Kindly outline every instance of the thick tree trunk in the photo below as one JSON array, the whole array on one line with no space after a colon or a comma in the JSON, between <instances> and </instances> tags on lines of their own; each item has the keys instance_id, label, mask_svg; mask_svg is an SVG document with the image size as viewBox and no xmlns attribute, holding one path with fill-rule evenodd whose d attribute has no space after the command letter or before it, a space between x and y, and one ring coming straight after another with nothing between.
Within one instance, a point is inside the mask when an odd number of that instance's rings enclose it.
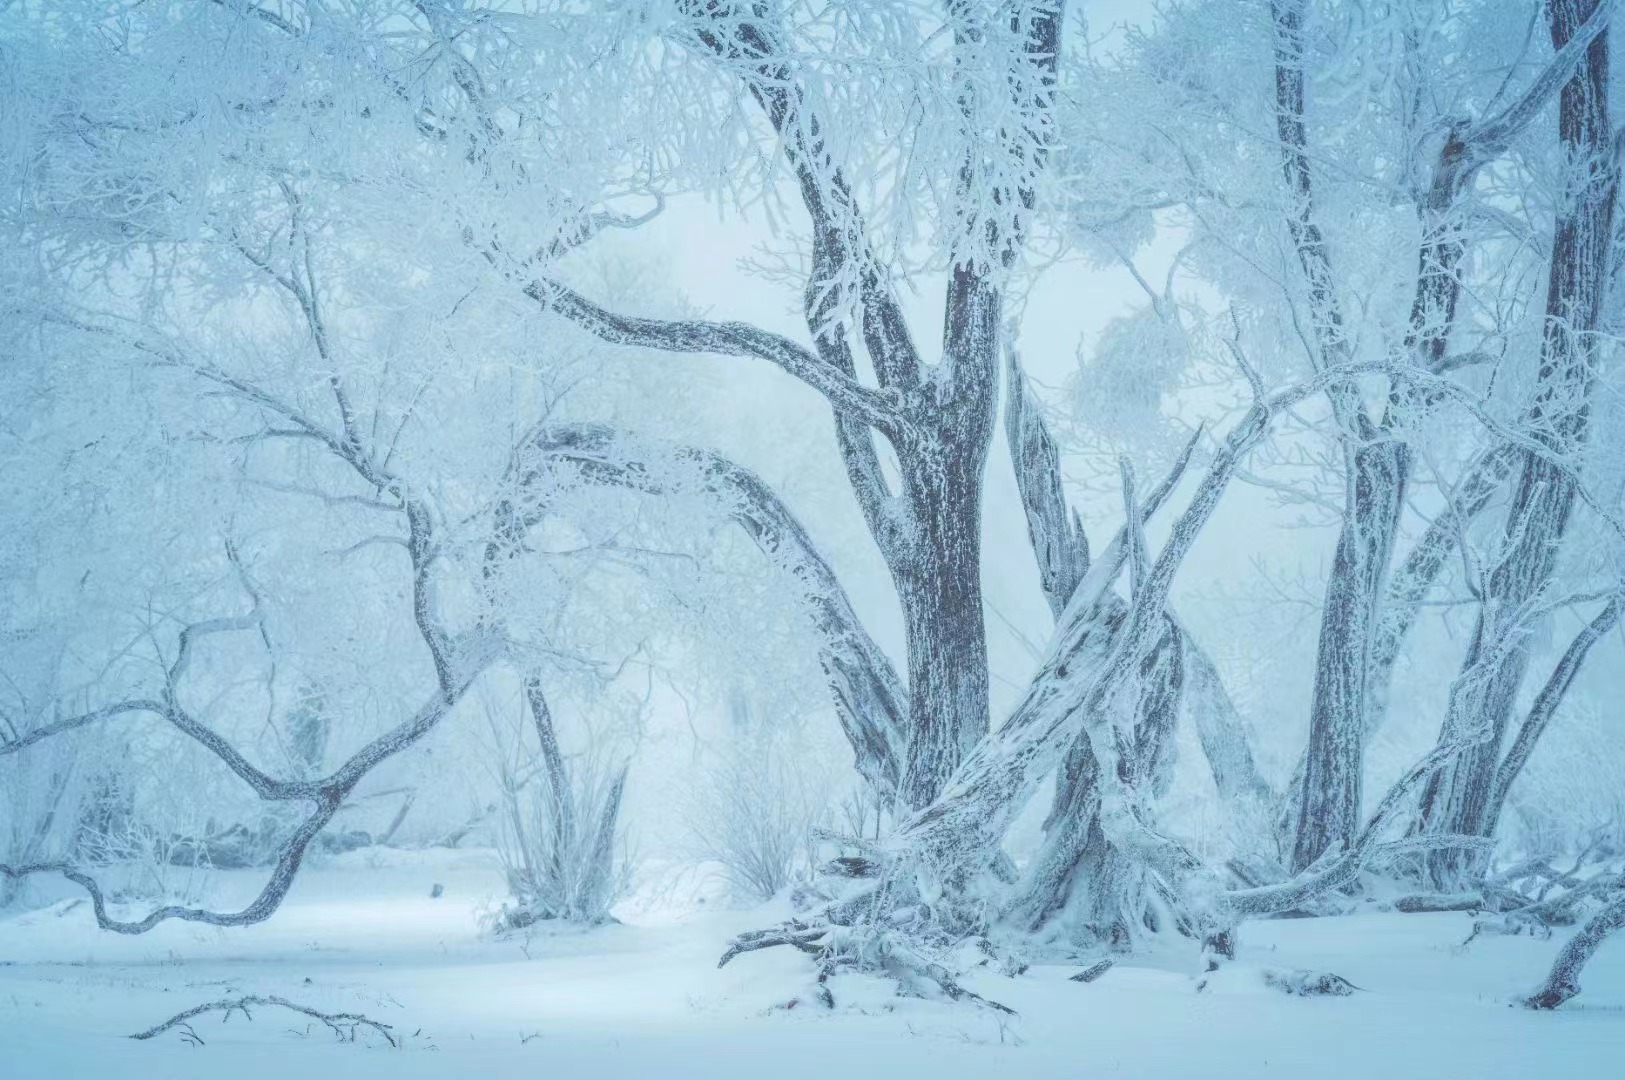
<instances>
[{"instance_id":1,"label":"thick tree trunk","mask_svg":"<svg viewBox=\"0 0 1625 1080\"><path fill-rule=\"evenodd\" d=\"M1330 846L1351 841L1361 801L1363 746L1385 713L1392 662L1415 609L1454 544L1454 536L1431 529L1394 584L1402 607L1396 619L1383 611L1387 571L1395 548L1411 465L1403 431L1437 402L1395 381L1380 419L1371 421L1351 384L1334 384L1329 396L1349 451L1344 520L1323 614L1309 744L1289 790L1294 803L1284 809L1293 822L1293 868L1302 870ZM1467 247L1459 228L1458 202L1480 168L1502 151L1533 118L1566 69L1561 62L1501 112L1449 130L1418 208L1422 227L1415 290L1402 352L1419 371L1437 375L1449 369L1447 350L1462 290L1458 269ZM1313 212L1313 187L1304 117L1303 0L1273 0L1276 40L1276 108L1284 177L1293 198L1286 223L1305 274L1316 345L1324 367L1348 360L1349 350L1329 256ZM1459 514L1470 519L1494 491L1507 464L1503 455L1493 455L1465 478ZM1585 36L1563 62L1578 64ZM1584 26L1583 35L1595 35L1604 23ZM1566 30L1564 40L1580 27L1577 20Z\"/></svg>"},{"instance_id":2,"label":"thick tree trunk","mask_svg":"<svg viewBox=\"0 0 1625 1080\"><path fill-rule=\"evenodd\" d=\"M1545 462L1532 460L1525 467L1509 519L1508 549L1486 583L1484 605L1476 622L1473 639L1448 710L1441 740L1474 729L1480 736L1455 762L1445 768L1423 789L1417 832L1493 836L1496 824L1491 815L1496 774L1508 725L1529 661L1526 637L1530 632L1525 607L1549 581L1574 498L1572 482ZM1454 890L1474 869L1482 857L1459 849L1433 852L1427 859L1429 879L1439 891Z\"/></svg>"},{"instance_id":3,"label":"thick tree trunk","mask_svg":"<svg viewBox=\"0 0 1625 1080\"><path fill-rule=\"evenodd\" d=\"M1343 520L1326 594L1319 637L1308 746L1292 795L1297 799L1291 861L1295 871L1308 866L1329 847L1349 843L1358 827L1363 789L1363 754L1370 648L1402 507L1410 459L1404 444L1387 439L1367 415L1353 384L1339 381L1327 393L1347 448ZM1315 218L1305 119L1303 0L1277 0L1272 7L1276 33L1276 124L1282 150L1282 171L1292 200L1285 221L1304 274L1319 365L1324 369L1347 361L1349 349L1326 242Z\"/></svg>"},{"instance_id":4,"label":"thick tree trunk","mask_svg":"<svg viewBox=\"0 0 1625 1080\"><path fill-rule=\"evenodd\" d=\"M930 804L969 748L987 733L989 723L987 649L982 598L980 536L982 468L986 455L987 440L969 425L936 445L912 450L905 468L905 490L911 497L918 529L909 557L895 561L892 570L903 612L908 671L909 711L901 796L911 810Z\"/></svg>"},{"instance_id":5,"label":"thick tree trunk","mask_svg":"<svg viewBox=\"0 0 1625 1080\"><path fill-rule=\"evenodd\" d=\"M931 804L964 756L988 731L988 668L980 575L981 489L998 393L998 351L1005 278L1023 247L1026 213L1036 205L1032 174L1047 163L1064 3L1044 0L995 14L976 4L950 4L955 54L954 88L964 119L965 150L956 174L953 267L944 308L943 354L936 365L923 363L881 260L875 257L859 204L824 134L827 122L803 88L784 25L771 5L721 5L691 0L677 6L695 48L726 63L760 106L795 177L812 229L812 269L804 293L804 311L816 351L745 325L623 317L599 308L556 282L534 282L526 291L604 339L674 351L752 355L776 364L824 394L836 411L837 438L860 509L894 580L904 619L908 688L905 714L894 730L898 769L884 771L868 748L875 725L841 705L866 775L882 795L915 810ZM902 490L891 489L875 446L877 432L895 449ZM852 347L861 340L879 388L860 385ZM1014 107L1021 122L998 130L998 147L990 152L985 135L989 114L1003 122ZM825 662L834 684L852 683L842 664ZM1006 66L1006 76L988 82L982 68L989 60ZM872 696L837 684L837 698Z\"/></svg>"}]
</instances>

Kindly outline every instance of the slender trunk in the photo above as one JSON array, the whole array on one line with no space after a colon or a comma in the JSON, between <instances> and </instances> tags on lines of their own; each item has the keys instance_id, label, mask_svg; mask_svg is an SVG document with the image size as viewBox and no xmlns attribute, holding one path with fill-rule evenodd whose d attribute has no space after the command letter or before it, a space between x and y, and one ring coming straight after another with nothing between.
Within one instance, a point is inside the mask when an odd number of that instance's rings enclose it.
<instances>
[{"instance_id":1,"label":"slender trunk","mask_svg":"<svg viewBox=\"0 0 1625 1080\"><path fill-rule=\"evenodd\" d=\"M538 737L540 751L548 786L548 812L555 839L554 849L556 853L572 850L575 834L575 807L574 794L549 707L539 677L531 676L524 680L524 690Z\"/></svg>"},{"instance_id":2,"label":"slender trunk","mask_svg":"<svg viewBox=\"0 0 1625 1080\"><path fill-rule=\"evenodd\" d=\"M1358 829L1361 806L1368 661L1382 591L1403 505L1410 458L1403 444L1386 439L1368 417L1354 385L1345 382L1332 385L1328 396L1347 447L1343 520L1327 590L1319 637L1308 746L1296 788L1296 825L1291 855L1294 871L1309 865L1329 847L1349 843ZM1313 213L1313 190L1305 120L1303 0L1277 0L1273 7L1276 35L1276 123L1282 150L1282 171L1292 202L1285 220L1303 271L1320 367L1330 367L1347 360L1348 346L1327 245Z\"/></svg>"},{"instance_id":3,"label":"slender trunk","mask_svg":"<svg viewBox=\"0 0 1625 1080\"><path fill-rule=\"evenodd\" d=\"M1286 818L1295 821L1292 840L1292 869L1304 870L1330 846L1350 843L1358 827L1363 787L1363 747L1385 711L1393 653L1409 619L1392 635L1384 636L1386 580L1398 537L1412 462L1402 429L1434 402L1394 383L1381 417L1373 423L1352 384L1337 384L1328 395L1349 450L1343 522L1323 612L1308 746L1288 791L1295 802L1284 809ZM1303 0L1276 0L1276 107L1284 176L1294 201L1286 222L1306 278L1321 364L1334 364L1348 359L1348 345L1326 244L1313 215L1313 189L1304 119ZM1466 249L1454 213L1461 194L1488 155L1471 152L1460 131L1452 129L1440 151L1427 192L1418 207L1422 225L1415 290L1402 352L1421 371L1441 371L1462 290L1457 270ZM1411 583L1424 593L1442 561L1420 567L1428 572Z\"/></svg>"},{"instance_id":4,"label":"slender trunk","mask_svg":"<svg viewBox=\"0 0 1625 1080\"><path fill-rule=\"evenodd\" d=\"M1467 470L1450 495L1450 501L1392 572L1371 656L1368 674L1366 739L1369 743L1386 718L1395 665L1424 600L1455 553L1468 525L1484 511L1494 494L1500 490L1517 456L1510 448L1502 447L1485 454Z\"/></svg>"},{"instance_id":5,"label":"slender trunk","mask_svg":"<svg viewBox=\"0 0 1625 1080\"><path fill-rule=\"evenodd\" d=\"M1350 491L1327 592L1320 636L1310 726L1291 867L1294 872L1307 868L1330 847L1350 842L1361 826L1365 722L1369 687L1369 655L1404 498L1410 455L1405 443L1386 441L1361 446L1350 455Z\"/></svg>"},{"instance_id":6,"label":"slender trunk","mask_svg":"<svg viewBox=\"0 0 1625 1080\"><path fill-rule=\"evenodd\" d=\"M1542 460L1532 459L1525 466L1509 519L1507 549L1485 585L1485 598L1458 684L1464 692L1452 695L1440 740L1459 737L1462 732L1476 729L1482 736L1430 781L1422 793L1417 832L1492 836L1496 825L1491 814L1496 773L1508 725L1528 664L1526 607L1549 582L1574 498L1572 483ZM1477 865L1480 857L1460 849L1432 853L1426 861L1432 884L1441 891L1455 890Z\"/></svg>"}]
</instances>

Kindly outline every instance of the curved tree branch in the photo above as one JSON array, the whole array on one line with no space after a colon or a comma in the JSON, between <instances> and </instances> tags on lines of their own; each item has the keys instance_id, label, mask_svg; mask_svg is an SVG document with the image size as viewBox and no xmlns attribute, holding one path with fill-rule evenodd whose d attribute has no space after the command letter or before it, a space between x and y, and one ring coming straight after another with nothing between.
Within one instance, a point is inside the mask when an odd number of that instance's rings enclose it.
<instances>
[{"instance_id":1,"label":"curved tree branch","mask_svg":"<svg viewBox=\"0 0 1625 1080\"><path fill-rule=\"evenodd\" d=\"M900 774L907 695L893 667L859 621L841 583L800 522L767 485L752 472L712 452L693 448L650 445L597 423L547 427L528 439L514 461L514 479L520 491L543 488L550 470L565 467L581 482L626 488L652 495L669 494L689 479L753 539L763 554L797 581L820 638L819 658L827 676L838 716L853 747L859 772L885 797L895 793ZM538 516L521 507L519 517Z\"/></svg>"}]
</instances>

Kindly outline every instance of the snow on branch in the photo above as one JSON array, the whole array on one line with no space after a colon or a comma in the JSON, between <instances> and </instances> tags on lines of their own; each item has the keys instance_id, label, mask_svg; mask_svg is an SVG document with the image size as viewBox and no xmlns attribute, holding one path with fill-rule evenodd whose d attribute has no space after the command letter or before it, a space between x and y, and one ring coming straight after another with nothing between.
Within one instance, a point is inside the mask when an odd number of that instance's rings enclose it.
<instances>
[{"instance_id":1,"label":"snow on branch","mask_svg":"<svg viewBox=\"0 0 1625 1080\"><path fill-rule=\"evenodd\" d=\"M885 395L862 385L853 377L826 364L817 354L783 337L742 322L653 319L612 313L557 281L542 279L525 286L525 294L610 344L640 346L670 352L747 356L767 360L824 395L836 411L861 419L884 432L896 432L899 418L893 402Z\"/></svg>"},{"instance_id":2,"label":"snow on branch","mask_svg":"<svg viewBox=\"0 0 1625 1080\"><path fill-rule=\"evenodd\" d=\"M270 878L257 897L241 910L229 912L169 904L131 921L110 915L105 894L96 880L66 861L0 865L0 875L15 881L39 874L58 874L89 893L97 923L103 930L139 935L170 919L219 926L243 926L263 921L276 911L292 886L308 848L363 779L381 763L419 742L455 708L473 682L495 658L495 641L487 635L454 641L435 607L432 569L438 557L435 513L380 464L347 423L345 435L336 435L260 387L169 349L120 334L113 335L126 344L165 363L188 370L229 391L247 403L269 410L310 432L366 482L397 495L407 521L413 618L435 666L436 686L426 702L409 717L367 743L324 779L281 779L264 772L219 733L195 718L182 702L182 689L198 641L207 635L263 630L264 602L233 545L226 552L241 587L254 603L248 614L205 619L185 626L178 635L175 656L164 668L163 685L156 696L127 700L61 720L0 742L0 756L16 753L54 737L133 713L155 714L218 759L264 802L309 802L311 809L279 849ZM78 328L107 334L104 327L86 323Z\"/></svg>"},{"instance_id":3,"label":"snow on branch","mask_svg":"<svg viewBox=\"0 0 1625 1080\"><path fill-rule=\"evenodd\" d=\"M1069 507L1062 487L1058 448L1027 383L1014 348L1007 349L1006 433L1028 527L1029 540L1039 567L1041 586L1054 616L1059 617L1089 567L1090 555L1087 537L1077 513Z\"/></svg>"},{"instance_id":4,"label":"snow on branch","mask_svg":"<svg viewBox=\"0 0 1625 1080\"><path fill-rule=\"evenodd\" d=\"M320 1021L342 1042L355 1042L359 1030L366 1029L381 1035L393 1049L401 1045L391 1026L354 1013L327 1013L275 996L250 995L233 999L224 999L199 1005L181 1012L161 1023L128 1037L138 1041L150 1040L169 1031L179 1029L187 1040L202 1046L203 1040L190 1025L191 1020L211 1012L223 1012L222 1022L229 1020L232 1014L240 1012L246 1020L253 1021L250 1009L265 1006L279 1007Z\"/></svg>"},{"instance_id":5,"label":"snow on branch","mask_svg":"<svg viewBox=\"0 0 1625 1080\"><path fill-rule=\"evenodd\" d=\"M732 70L762 109L778 138L781 151L795 174L800 196L812 222L813 268L806 291L806 312L810 328L818 338L837 337L847 314L853 310L881 386L903 389L917 385L922 373L921 361L889 279L873 253L865 219L841 166L831 158L826 119L811 106L793 67L793 56L782 29L763 5L733 5L700 0L683 0L678 9L688 22L683 39Z\"/></svg>"},{"instance_id":6,"label":"snow on branch","mask_svg":"<svg viewBox=\"0 0 1625 1080\"><path fill-rule=\"evenodd\" d=\"M1546 1010L1556 1008L1580 992L1579 975L1606 937L1625 926L1625 884L1615 881L1618 891L1608 904L1582 927L1565 945L1556 959L1543 985L1522 1003L1529 1008Z\"/></svg>"},{"instance_id":7,"label":"snow on branch","mask_svg":"<svg viewBox=\"0 0 1625 1080\"><path fill-rule=\"evenodd\" d=\"M1516 137L1532 123L1543 109L1578 70L1593 42L1607 30L1620 5L1619 0L1600 0L1588 18L1576 29L1523 94L1498 113L1471 123L1457 133L1465 158L1462 168L1468 173L1504 152Z\"/></svg>"}]
</instances>

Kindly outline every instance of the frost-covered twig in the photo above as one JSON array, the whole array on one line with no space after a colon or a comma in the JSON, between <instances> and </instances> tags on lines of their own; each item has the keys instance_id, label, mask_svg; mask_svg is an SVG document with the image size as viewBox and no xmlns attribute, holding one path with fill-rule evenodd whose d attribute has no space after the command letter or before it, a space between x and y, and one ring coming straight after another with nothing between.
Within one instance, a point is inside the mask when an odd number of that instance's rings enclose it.
<instances>
[{"instance_id":1,"label":"frost-covered twig","mask_svg":"<svg viewBox=\"0 0 1625 1080\"><path fill-rule=\"evenodd\" d=\"M224 999L199 1005L181 1012L161 1023L128 1037L140 1041L150 1040L172 1029L180 1028L199 1044L203 1041L190 1026L189 1021L199 1016L213 1012L223 1012L223 1022L228 1021L233 1013L240 1011L247 1020L252 1020L251 1007L272 1006L287 1009L322 1022L342 1042L355 1042L359 1029L370 1029L383 1037L393 1049L400 1046L391 1026L371 1019L362 1014L344 1013L327 1013L275 996L251 995L233 999Z\"/></svg>"}]
</instances>

